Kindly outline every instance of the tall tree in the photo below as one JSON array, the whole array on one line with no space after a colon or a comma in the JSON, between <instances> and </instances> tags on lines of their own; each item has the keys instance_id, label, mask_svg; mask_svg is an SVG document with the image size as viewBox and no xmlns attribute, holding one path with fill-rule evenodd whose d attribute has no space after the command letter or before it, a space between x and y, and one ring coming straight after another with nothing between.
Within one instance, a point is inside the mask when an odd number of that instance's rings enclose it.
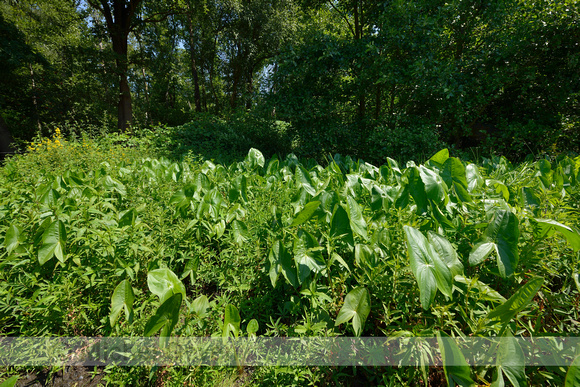
<instances>
[{"instance_id":1,"label":"tall tree","mask_svg":"<svg viewBox=\"0 0 580 387\"><path fill-rule=\"evenodd\" d=\"M118 124L120 130L124 131L133 123L132 110L132 103L131 92L128 81L128 36L135 26L136 16L136 12L142 1L143 0L87 0L91 6L99 11L105 20L108 32L111 39L113 50L116 56L116 70L119 80Z\"/></svg>"}]
</instances>

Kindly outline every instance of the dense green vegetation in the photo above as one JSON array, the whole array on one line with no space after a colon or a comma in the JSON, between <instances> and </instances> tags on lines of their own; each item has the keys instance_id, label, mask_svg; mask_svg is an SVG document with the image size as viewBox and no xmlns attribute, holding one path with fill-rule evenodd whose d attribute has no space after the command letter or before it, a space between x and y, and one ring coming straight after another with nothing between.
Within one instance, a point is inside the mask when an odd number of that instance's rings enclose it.
<instances>
[{"instance_id":1,"label":"dense green vegetation","mask_svg":"<svg viewBox=\"0 0 580 387\"><path fill-rule=\"evenodd\" d=\"M256 333L259 337L314 336L435 336L438 331L453 336L491 336L508 334L528 336L579 335L580 267L579 199L580 158L543 159L514 166L503 157L486 158L478 165L449 156L447 149L439 152L422 164L399 165L391 158L381 167L338 155L322 164L293 156L266 160L260 152L252 148L244 159L220 165L191 152L180 160L156 157L155 133L136 138L119 136L96 142L92 140L67 141L58 130L51 138L38 141L27 155L12 157L0 172L0 236L3 241L0 256L0 325L3 336L132 336L155 335L202 336ZM315 367L238 369L234 368L105 368L104 382L134 384L145 380L173 385L266 384L291 385L349 384L357 380L389 385L419 385L462 377L465 385L507 382L534 385L575 385L573 367L529 367L516 363L498 373L495 367L426 369L420 367L384 368Z\"/></svg>"},{"instance_id":2,"label":"dense green vegetation","mask_svg":"<svg viewBox=\"0 0 580 387\"><path fill-rule=\"evenodd\" d=\"M459 348L445 344L444 337L578 337L580 328L580 102L580 4L574 0L467 1L263 0L19 0L0 3L0 337L160 337L163 346L168 337L436 337L443 350L436 358L456 360L455 366L375 367L315 366L291 367L103 367L93 370L98 380L116 385L441 385L517 385L580 386L580 349L568 357L573 366L526 366L519 346L499 345L497 365L468 367ZM0 376L6 387L30 374L49 379L64 377L58 368L3 367Z\"/></svg>"}]
</instances>

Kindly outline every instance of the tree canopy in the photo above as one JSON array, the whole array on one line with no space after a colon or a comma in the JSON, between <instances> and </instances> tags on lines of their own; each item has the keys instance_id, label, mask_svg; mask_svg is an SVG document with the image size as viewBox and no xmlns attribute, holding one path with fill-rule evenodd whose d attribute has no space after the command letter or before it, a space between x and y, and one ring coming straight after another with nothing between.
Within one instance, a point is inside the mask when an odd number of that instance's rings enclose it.
<instances>
[{"instance_id":1,"label":"tree canopy","mask_svg":"<svg viewBox=\"0 0 580 387\"><path fill-rule=\"evenodd\" d=\"M123 131L160 124L180 125L207 115L225 117L237 112L288 123L294 141L305 156L341 152L378 160L391 152L410 155L443 143L460 148L493 143L494 149L522 157L547 145L578 151L580 44L579 6L576 1L525 0L520 1L432 0L371 2L364 0L178 0L155 2L150 0L22 1L0 4L1 66L0 114L15 138L25 141L55 125L75 127L77 131L93 132L107 127Z\"/></svg>"}]
</instances>

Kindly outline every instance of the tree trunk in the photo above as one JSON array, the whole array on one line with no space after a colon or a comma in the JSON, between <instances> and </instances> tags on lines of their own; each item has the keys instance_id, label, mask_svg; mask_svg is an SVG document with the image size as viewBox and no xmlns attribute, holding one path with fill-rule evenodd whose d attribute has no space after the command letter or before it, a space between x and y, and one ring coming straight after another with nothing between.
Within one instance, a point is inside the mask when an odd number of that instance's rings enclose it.
<instances>
[{"instance_id":1,"label":"tree trunk","mask_svg":"<svg viewBox=\"0 0 580 387\"><path fill-rule=\"evenodd\" d=\"M5 122L0 115L0 162L4 159L7 154L11 154L13 152L10 146L12 144L13 140L12 136Z\"/></svg>"},{"instance_id":2,"label":"tree trunk","mask_svg":"<svg viewBox=\"0 0 580 387\"><path fill-rule=\"evenodd\" d=\"M113 49L116 55L116 71L119 78L119 90L118 113L118 129L124 132L132 125L132 98L127 76L128 70L128 30L126 34L122 31L118 31L112 36L113 44Z\"/></svg>"},{"instance_id":3,"label":"tree trunk","mask_svg":"<svg viewBox=\"0 0 580 387\"><path fill-rule=\"evenodd\" d=\"M200 92L198 71L195 59L195 51L194 46L195 44L193 36L193 24L191 14L191 9L188 3L188 10L187 15L189 34L190 53L191 61L191 68L194 84L194 90L195 112L201 112L201 99Z\"/></svg>"},{"instance_id":4,"label":"tree trunk","mask_svg":"<svg viewBox=\"0 0 580 387\"><path fill-rule=\"evenodd\" d=\"M138 7L142 0L114 0L112 3L112 9L107 0L87 0L90 5L101 12L105 19L108 32L111 38L114 53L116 54L116 72L119 78L118 128L122 131L126 131L131 125L133 121L132 112L132 104L131 93L127 77L128 69L128 36L133 27L133 17Z\"/></svg>"},{"instance_id":5,"label":"tree trunk","mask_svg":"<svg viewBox=\"0 0 580 387\"><path fill-rule=\"evenodd\" d=\"M40 121L38 105L37 98L37 90L35 81L34 72L32 64L29 64L29 67L31 79L32 99L36 121L39 136L41 133L41 125Z\"/></svg>"}]
</instances>

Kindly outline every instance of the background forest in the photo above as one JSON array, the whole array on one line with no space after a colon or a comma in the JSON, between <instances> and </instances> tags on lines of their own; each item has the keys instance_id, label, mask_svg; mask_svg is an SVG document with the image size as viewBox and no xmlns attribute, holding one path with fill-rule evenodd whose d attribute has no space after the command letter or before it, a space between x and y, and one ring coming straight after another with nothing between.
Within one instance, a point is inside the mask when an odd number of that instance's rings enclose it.
<instances>
[{"instance_id":1,"label":"background forest","mask_svg":"<svg viewBox=\"0 0 580 387\"><path fill-rule=\"evenodd\" d=\"M479 155L492 150L514 160L545 152L579 151L579 136L580 45L579 7L576 1L432 0L405 1L323 0L177 0L160 2L145 0L5 0L0 5L0 103L2 142L6 148L10 132L16 151L24 150L27 142L40 135L49 136L57 125L66 136L93 135L121 131L137 135L148 128L184 148L206 139L220 139L225 147L244 155L251 146L261 149L265 155L290 153L318 158L339 152L381 163L388 156L401 160L428 156L445 146L461 151L475 146Z\"/></svg>"}]
</instances>

